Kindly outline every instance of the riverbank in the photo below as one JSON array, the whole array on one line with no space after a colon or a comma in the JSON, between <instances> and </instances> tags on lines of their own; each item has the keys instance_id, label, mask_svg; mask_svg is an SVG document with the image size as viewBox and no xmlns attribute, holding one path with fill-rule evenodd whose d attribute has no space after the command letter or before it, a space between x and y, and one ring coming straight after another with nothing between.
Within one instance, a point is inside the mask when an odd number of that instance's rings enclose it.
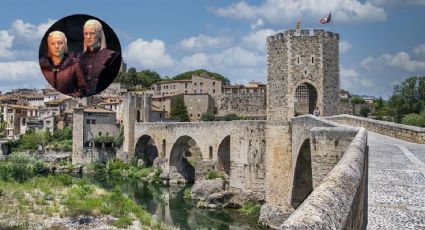
<instances>
[{"instance_id":1,"label":"riverbank","mask_svg":"<svg viewBox=\"0 0 425 230\"><path fill-rule=\"evenodd\" d=\"M0 180L0 228L19 229L118 229L122 228L135 229L171 229L160 222L153 220L150 214L141 208L142 207L126 196L117 188L112 191L108 191L94 184L90 184L84 179L74 178L68 175L50 175L46 177L34 177L24 182L8 181Z\"/></svg>"}]
</instances>

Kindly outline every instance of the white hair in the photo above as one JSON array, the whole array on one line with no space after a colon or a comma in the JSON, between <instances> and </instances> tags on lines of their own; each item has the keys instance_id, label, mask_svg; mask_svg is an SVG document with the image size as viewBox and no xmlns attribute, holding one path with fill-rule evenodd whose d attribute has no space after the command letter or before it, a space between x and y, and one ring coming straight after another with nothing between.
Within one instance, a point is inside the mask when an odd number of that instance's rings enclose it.
<instances>
[{"instance_id":1,"label":"white hair","mask_svg":"<svg viewBox=\"0 0 425 230\"><path fill-rule=\"evenodd\" d=\"M94 19L90 19L86 21L83 27L93 26L98 34L98 35L100 38L100 49L102 49L106 48L106 40L104 32L102 26L100 22ZM87 46L84 41L84 52L88 51L87 50Z\"/></svg>"},{"instance_id":2,"label":"white hair","mask_svg":"<svg viewBox=\"0 0 425 230\"><path fill-rule=\"evenodd\" d=\"M63 32L59 31L54 31L50 32L47 39L47 44L48 42L48 40L54 36L59 36L63 38L65 45L65 53L68 53L67 39L65 34ZM48 57L50 57L50 52L48 52Z\"/></svg>"}]
</instances>

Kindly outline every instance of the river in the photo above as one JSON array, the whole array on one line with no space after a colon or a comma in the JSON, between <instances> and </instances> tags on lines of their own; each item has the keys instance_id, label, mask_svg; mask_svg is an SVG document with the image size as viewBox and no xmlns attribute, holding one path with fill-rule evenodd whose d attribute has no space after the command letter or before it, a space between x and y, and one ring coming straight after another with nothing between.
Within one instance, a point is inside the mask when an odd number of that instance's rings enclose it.
<instances>
[{"instance_id":1,"label":"river","mask_svg":"<svg viewBox=\"0 0 425 230\"><path fill-rule=\"evenodd\" d=\"M183 198L184 191L187 186L171 186L154 185L136 181L131 179L125 180L119 178L107 177L100 177L86 176L86 179L107 189L112 189L118 186L122 191L139 204L144 206L154 217L163 221L168 225L176 227L180 229L209 229L207 230L246 229L250 230L265 229L257 224L257 217L240 214L239 210L233 209L219 209L217 210L197 208L195 202Z\"/></svg>"}]
</instances>

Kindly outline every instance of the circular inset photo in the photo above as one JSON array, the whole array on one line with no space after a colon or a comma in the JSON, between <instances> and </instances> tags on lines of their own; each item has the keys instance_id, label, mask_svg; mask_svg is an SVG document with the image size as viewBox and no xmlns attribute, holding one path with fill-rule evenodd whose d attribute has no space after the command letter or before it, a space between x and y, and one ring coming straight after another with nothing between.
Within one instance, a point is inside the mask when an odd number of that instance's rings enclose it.
<instances>
[{"instance_id":1,"label":"circular inset photo","mask_svg":"<svg viewBox=\"0 0 425 230\"><path fill-rule=\"evenodd\" d=\"M65 17L59 20L48 29L40 43L39 54L40 67L44 76L51 86L60 92L67 95L75 97L84 97L93 95L99 93L108 87L115 79L119 71L121 64L121 47L118 38L112 29L104 21L92 16L79 14Z\"/></svg>"}]
</instances>

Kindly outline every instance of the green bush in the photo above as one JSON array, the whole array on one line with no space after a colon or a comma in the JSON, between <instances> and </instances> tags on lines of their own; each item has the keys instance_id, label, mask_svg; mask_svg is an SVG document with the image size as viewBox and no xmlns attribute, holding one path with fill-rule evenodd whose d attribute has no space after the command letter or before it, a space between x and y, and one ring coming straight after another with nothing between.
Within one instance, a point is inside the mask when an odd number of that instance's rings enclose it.
<instances>
[{"instance_id":1,"label":"green bush","mask_svg":"<svg viewBox=\"0 0 425 230\"><path fill-rule=\"evenodd\" d=\"M225 178L223 174L222 173L215 170L211 170L209 168L205 174L205 178L209 180L218 178L222 178L224 180Z\"/></svg>"},{"instance_id":2,"label":"green bush","mask_svg":"<svg viewBox=\"0 0 425 230\"><path fill-rule=\"evenodd\" d=\"M260 215L261 205L250 201L248 201L244 203L242 209L241 207L240 212L247 215L251 215L258 216Z\"/></svg>"},{"instance_id":3,"label":"green bush","mask_svg":"<svg viewBox=\"0 0 425 230\"><path fill-rule=\"evenodd\" d=\"M186 199L191 199L191 188L186 188L183 193L183 198Z\"/></svg>"},{"instance_id":4,"label":"green bush","mask_svg":"<svg viewBox=\"0 0 425 230\"><path fill-rule=\"evenodd\" d=\"M411 114L405 115L402 119L402 124L410 125L415 126L421 127L425 127L425 110L418 114L413 113Z\"/></svg>"},{"instance_id":5,"label":"green bush","mask_svg":"<svg viewBox=\"0 0 425 230\"><path fill-rule=\"evenodd\" d=\"M203 113L201 116L200 120L203 121L214 121L215 119L215 118L214 114L207 112L208 113Z\"/></svg>"},{"instance_id":6,"label":"green bush","mask_svg":"<svg viewBox=\"0 0 425 230\"><path fill-rule=\"evenodd\" d=\"M132 218L126 216L122 216L124 217L121 217L113 222L113 225L119 228L127 228L128 226L132 224Z\"/></svg>"},{"instance_id":7,"label":"green bush","mask_svg":"<svg viewBox=\"0 0 425 230\"><path fill-rule=\"evenodd\" d=\"M229 121L236 120L240 120L239 116L236 116L238 115L231 113L233 114L228 114L223 117L222 118L223 121Z\"/></svg>"},{"instance_id":8,"label":"green bush","mask_svg":"<svg viewBox=\"0 0 425 230\"><path fill-rule=\"evenodd\" d=\"M361 104L365 103L364 99L359 97L354 97L351 99L351 103L356 104Z\"/></svg>"},{"instance_id":9,"label":"green bush","mask_svg":"<svg viewBox=\"0 0 425 230\"><path fill-rule=\"evenodd\" d=\"M130 166L126 163L119 159L113 159L109 161L108 161L106 165L106 167L109 173L110 173L114 171L120 171L129 169Z\"/></svg>"}]
</instances>

